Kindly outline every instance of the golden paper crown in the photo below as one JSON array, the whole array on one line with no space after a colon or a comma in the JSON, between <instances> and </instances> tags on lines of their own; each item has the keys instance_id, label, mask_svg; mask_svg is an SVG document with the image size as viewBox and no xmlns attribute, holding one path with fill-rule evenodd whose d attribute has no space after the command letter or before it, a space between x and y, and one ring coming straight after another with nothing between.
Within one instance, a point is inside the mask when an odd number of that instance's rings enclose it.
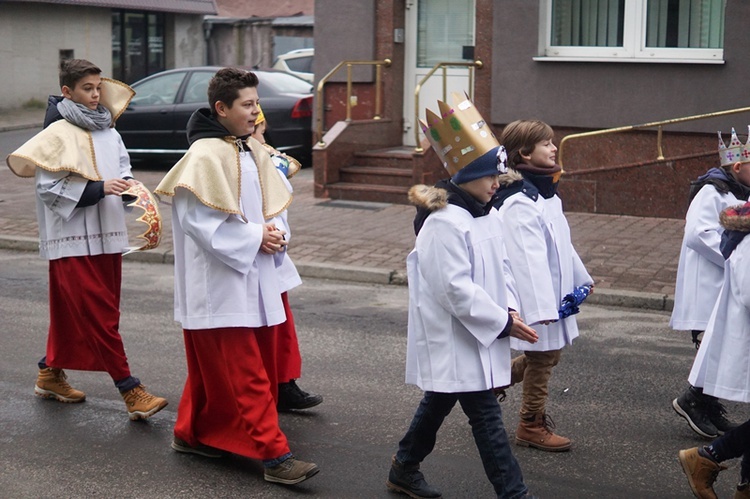
<instances>
[{"instance_id":1,"label":"golden paper crown","mask_svg":"<svg viewBox=\"0 0 750 499\"><path fill-rule=\"evenodd\" d=\"M452 176L473 161L499 145L498 141L492 131L468 97L453 93L454 106L452 107L442 101L438 101L440 117L426 108L426 123L420 120L423 132L443 163L443 165Z\"/></svg>"}]
</instances>

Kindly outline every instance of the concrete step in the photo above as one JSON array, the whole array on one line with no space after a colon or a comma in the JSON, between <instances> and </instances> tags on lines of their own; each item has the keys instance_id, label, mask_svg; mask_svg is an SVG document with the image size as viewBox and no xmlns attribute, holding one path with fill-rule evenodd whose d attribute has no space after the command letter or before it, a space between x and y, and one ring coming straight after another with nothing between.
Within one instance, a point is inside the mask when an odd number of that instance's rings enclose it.
<instances>
[{"instance_id":1,"label":"concrete step","mask_svg":"<svg viewBox=\"0 0 750 499\"><path fill-rule=\"evenodd\" d=\"M340 181L350 183L380 185L408 187L412 186L412 171L406 169L366 165L368 166L353 165L353 166L344 167L340 169Z\"/></svg>"},{"instance_id":2,"label":"concrete step","mask_svg":"<svg viewBox=\"0 0 750 499\"><path fill-rule=\"evenodd\" d=\"M376 202L400 204L408 204L408 200L407 195L409 187L382 185L363 184L347 182L337 182L326 186L329 195L331 199L338 199L356 201Z\"/></svg>"}]
</instances>

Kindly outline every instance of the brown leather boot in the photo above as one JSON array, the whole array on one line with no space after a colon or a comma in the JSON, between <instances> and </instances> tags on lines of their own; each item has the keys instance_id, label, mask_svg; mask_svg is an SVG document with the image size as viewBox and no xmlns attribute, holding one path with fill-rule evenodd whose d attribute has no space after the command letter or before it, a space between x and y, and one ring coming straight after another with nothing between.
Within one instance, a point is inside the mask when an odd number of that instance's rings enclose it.
<instances>
[{"instance_id":1,"label":"brown leather boot","mask_svg":"<svg viewBox=\"0 0 750 499\"><path fill-rule=\"evenodd\" d=\"M66 403L79 403L85 401L85 396L84 392L74 389L67 381L67 374L61 369L47 367L38 371L38 376L34 390L36 395L43 398L51 398Z\"/></svg>"},{"instance_id":2,"label":"brown leather boot","mask_svg":"<svg viewBox=\"0 0 750 499\"><path fill-rule=\"evenodd\" d=\"M535 448L540 450L553 452L568 451L571 447L571 439L557 435L552 430L555 428L554 423L546 413L536 413L526 416L522 416L516 429L515 440L516 445Z\"/></svg>"},{"instance_id":3,"label":"brown leather boot","mask_svg":"<svg viewBox=\"0 0 750 499\"><path fill-rule=\"evenodd\" d=\"M718 499L713 487L719 473L728 468L700 455L697 447L689 449L680 450L678 456L684 472L687 477L691 489L696 497L704 499Z\"/></svg>"}]
</instances>

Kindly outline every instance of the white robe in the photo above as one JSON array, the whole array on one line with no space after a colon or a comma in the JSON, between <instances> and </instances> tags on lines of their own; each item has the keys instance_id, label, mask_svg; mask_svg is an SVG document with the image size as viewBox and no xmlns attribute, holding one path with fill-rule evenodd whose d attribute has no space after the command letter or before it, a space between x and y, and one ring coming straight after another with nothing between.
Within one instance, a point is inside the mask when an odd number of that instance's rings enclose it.
<instances>
[{"instance_id":1,"label":"white robe","mask_svg":"<svg viewBox=\"0 0 750 499\"><path fill-rule=\"evenodd\" d=\"M694 386L702 386L704 393L724 399L741 402L750 402L750 322L750 237L745 237L725 263L724 280L718 299L711 315L689 377L690 384Z\"/></svg>"},{"instance_id":2,"label":"white robe","mask_svg":"<svg viewBox=\"0 0 750 499\"><path fill-rule=\"evenodd\" d=\"M52 172L37 167L35 171L36 191L36 204L40 241L40 254L44 259L52 260L68 257L122 253L128 245L127 229L125 221L125 211L121 197L112 195L106 196L94 205L80 208L76 207L89 181L79 175L64 171ZM113 128L91 132L97 168L103 180L132 176L129 157L118 132Z\"/></svg>"},{"instance_id":3,"label":"white robe","mask_svg":"<svg viewBox=\"0 0 750 499\"><path fill-rule=\"evenodd\" d=\"M406 383L415 384L424 390L448 393L478 391L508 385L510 381L510 343L508 338L497 338L508 322L508 291L503 275L503 252L501 226L489 216L474 218L465 209L451 205L430 214L426 220L407 259L409 290L409 308L406 377Z\"/></svg>"},{"instance_id":4,"label":"white robe","mask_svg":"<svg viewBox=\"0 0 750 499\"><path fill-rule=\"evenodd\" d=\"M302 284L301 278L292 260L288 254L288 245L285 250L274 254L274 258L280 282L280 288L283 293ZM291 243L291 229L288 220L288 211L286 210L266 222L276 224L276 227L286 232L285 237L286 242ZM278 172L290 193L293 193L293 188L283 172L277 169Z\"/></svg>"},{"instance_id":5,"label":"white robe","mask_svg":"<svg viewBox=\"0 0 750 499\"><path fill-rule=\"evenodd\" d=\"M725 208L745 203L731 193L721 194L713 185L705 185L699 191L691 203L686 216L686 224L681 248L676 282L674 306L669 325L675 330L705 330L723 282L724 268L724 258L721 253L719 247L723 230L719 223L719 215Z\"/></svg>"},{"instance_id":6,"label":"white robe","mask_svg":"<svg viewBox=\"0 0 750 499\"><path fill-rule=\"evenodd\" d=\"M575 315L559 320L559 310L563 297L573 291L575 287L594 283L571 242L570 230L558 195L545 200L540 194L535 201L521 192L509 197L500 208L492 214L502 220L504 239L519 305L519 312L526 323L537 331L540 340L534 344L511 338L511 348L525 351L551 351L558 350L569 344L579 335ZM547 326L539 323L547 320L557 320Z\"/></svg>"},{"instance_id":7,"label":"white robe","mask_svg":"<svg viewBox=\"0 0 750 499\"><path fill-rule=\"evenodd\" d=\"M278 278L274 256L260 252L265 221L262 214L261 194L257 168L251 154L243 151L240 155L241 179L240 205L248 223L239 216L210 208L199 201L193 193L183 188L176 189L173 204L173 225L175 260L175 319L186 329L211 329L229 327L255 327L275 325L285 321L286 317L281 299L282 287Z\"/></svg>"}]
</instances>

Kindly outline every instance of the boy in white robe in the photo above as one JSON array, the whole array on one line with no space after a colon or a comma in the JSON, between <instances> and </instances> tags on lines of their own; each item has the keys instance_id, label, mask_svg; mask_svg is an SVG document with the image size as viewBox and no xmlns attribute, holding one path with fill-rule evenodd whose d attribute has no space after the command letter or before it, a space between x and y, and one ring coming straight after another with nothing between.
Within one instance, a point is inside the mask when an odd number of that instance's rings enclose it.
<instances>
[{"instance_id":1,"label":"boy in white robe","mask_svg":"<svg viewBox=\"0 0 750 499\"><path fill-rule=\"evenodd\" d=\"M530 497L519 466L512 452L503 426L501 410L492 389L508 383L510 376L510 335L532 342L537 340L536 332L510 313L508 288L502 279L504 256L499 222L486 215L492 207L490 202L498 185L498 174L504 169L505 153L469 100L463 100L451 108L439 101L442 119L427 110L429 127L423 123L423 130L453 177L435 187L415 186L410 191L410 198L419 208L415 221L416 243L407 260L409 299L406 381L424 389L424 396L393 458L387 482L388 489L415 497L438 498L442 494L427 483L419 469L421 463L433 450L438 430L457 401L468 418L486 473L499 499Z\"/></svg>"},{"instance_id":2,"label":"boy in white robe","mask_svg":"<svg viewBox=\"0 0 750 499\"><path fill-rule=\"evenodd\" d=\"M579 334L575 315L564 316L560 310L566 297L581 289L588 293L594 284L571 242L570 230L556 189L562 169L555 161L557 149L553 142L553 130L548 124L535 120L520 120L509 124L504 129L500 142L507 148L510 172L503 176L495 205L498 209L496 214L502 222L507 252L519 302L519 313L526 323L535 327L539 334L539 341L534 344L511 339L511 348L525 352L513 360L511 384L523 382L523 396L515 439L516 444L546 451L568 451L571 447L571 440L553 432L554 425L546 411L549 381L554 367L558 364L563 347L570 345Z\"/></svg>"},{"instance_id":3,"label":"boy in white robe","mask_svg":"<svg viewBox=\"0 0 750 499\"><path fill-rule=\"evenodd\" d=\"M277 339L277 379L278 383L277 400L277 409L281 412L292 412L311 408L323 403L323 396L304 391L297 383L301 375L302 360L293 315L288 305L287 291L303 283L294 264L285 249L275 255L275 261L282 284L282 298L284 302L287 320L274 328ZM296 160L278 151L266 143L264 135L267 125L266 118L259 105L259 112L255 125L255 130L251 136L259 142L268 151L275 166L290 193L293 193L293 188L288 179L295 175L301 167ZM288 244L291 239L291 233L288 221L288 212L285 211L268 221L287 233L284 238Z\"/></svg>"},{"instance_id":4,"label":"boy in white robe","mask_svg":"<svg viewBox=\"0 0 750 499\"><path fill-rule=\"evenodd\" d=\"M8 166L19 176L36 177L37 209L41 256L49 261L50 319L46 355L40 360L35 392L38 396L68 403L84 402L86 394L70 386L63 368L108 372L125 401L131 420L146 419L167 406L166 399L149 394L138 379L131 374L119 329L122 254L128 245L122 193L134 184L128 155L120 136L113 127L116 119L126 108L134 92L124 83L100 78L101 70L89 61L75 59L62 62L60 74L62 98L51 96L44 129L8 157Z\"/></svg>"},{"instance_id":5,"label":"boy in white robe","mask_svg":"<svg viewBox=\"0 0 750 499\"><path fill-rule=\"evenodd\" d=\"M265 481L296 485L319 472L317 465L295 459L279 426L274 394L276 386L276 340L274 327L287 320L282 294L284 287L276 268L275 257L285 248L284 232L267 221L281 214L291 202L291 195L264 148L251 137L258 114L257 75L235 68L223 68L210 80L208 91L210 109L199 109L190 118L187 129L190 149L168 173L154 192L173 197L173 224L175 263L175 319L182 324L186 351L188 374L178 410L172 446L176 451L217 458L228 452L263 461Z\"/></svg>"},{"instance_id":6,"label":"boy in white robe","mask_svg":"<svg viewBox=\"0 0 750 499\"><path fill-rule=\"evenodd\" d=\"M723 283L715 306L707 324L705 333L689 377L690 384L702 387L706 394L740 402L750 402L750 298L750 238L746 237L750 231L750 202L743 205L727 208L721 212L720 222L724 230L721 237L720 250L725 262ZM734 495L735 499L750 498L750 420L730 430L708 445L679 451L679 459L695 497L717 498L713 485L719 472L728 468L720 463L729 459L742 457L739 482Z\"/></svg>"},{"instance_id":7,"label":"boy in white robe","mask_svg":"<svg viewBox=\"0 0 750 499\"><path fill-rule=\"evenodd\" d=\"M723 229L719 221L719 214L726 208L746 201L750 195L750 150L739 141L733 128L730 143L727 147L719 134L719 144L720 168L712 168L691 184L691 195L680 253L675 291L675 300L669 326L676 330L691 330L696 349L701 345L698 337L706 328L724 279L724 259L719 250ZM727 419L724 407L716 397L705 395L701 386L689 386L680 396L672 401L672 408L689 423L691 429L703 437L713 438L737 426Z\"/></svg>"}]
</instances>

